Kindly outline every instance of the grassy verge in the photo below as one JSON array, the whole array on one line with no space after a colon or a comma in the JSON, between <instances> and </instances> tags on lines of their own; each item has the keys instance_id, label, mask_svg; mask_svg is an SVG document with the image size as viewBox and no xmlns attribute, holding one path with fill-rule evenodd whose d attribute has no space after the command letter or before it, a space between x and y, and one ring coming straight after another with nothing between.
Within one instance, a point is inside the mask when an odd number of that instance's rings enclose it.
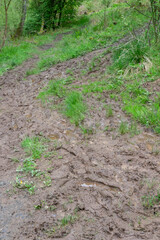
<instances>
[{"instance_id":1,"label":"grassy verge","mask_svg":"<svg viewBox=\"0 0 160 240\"><path fill-rule=\"evenodd\" d=\"M65 61L69 59L77 57L82 55L93 50L108 46L124 36L131 31L136 28L142 26L147 19L142 15L138 15L133 11L129 9L126 5L122 4L116 4L108 9L108 25L106 29L104 29L103 22L103 12L96 13L89 16L90 23L84 28L74 31L74 33L68 36L64 36L62 40L56 44L55 49L50 49L42 53L35 72L44 70L48 68L57 63ZM133 17L137 24L136 27L131 20Z\"/></svg>"},{"instance_id":2,"label":"grassy verge","mask_svg":"<svg viewBox=\"0 0 160 240\"><path fill-rule=\"evenodd\" d=\"M55 32L46 33L45 35L25 37L15 41L11 41L7 43L5 47L1 50L0 55L0 77L5 72L16 67L17 66L22 64L23 62L32 57L36 54L38 55L42 52L36 47L42 46L40 45L51 43L56 38L57 34L62 32L62 29L59 30ZM69 30L67 30L63 29L64 32Z\"/></svg>"},{"instance_id":3,"label":"grassy verge","mask_svg":"<svg viewBox=\"0 0 160 240\"><path fill-rule=\"evenodd\" d=\"M27 72L27 75L35 74L46 69L59 62L65 61L69 59L77 57L93 50L107 46L121 38L125 35L130 32L134 29L144 25L143 24L148 20L142 15L139 15L134 11L130 9L127 5L123 3L113 4L107 11L107 17L108 21L106 30L104 29L103 18L103 9L97 13L94 13L84 17L80 17L73 23L72 27L64 28L60 29L55 32L46 33L45 35L37 36L26 37L16 41L12 41L5 46L0 53L0 75L1 75L8 70L13 68L21 64L26 60L31 57L36 53L40 58L36 68L31 70ZM62 40L58 41L55 45L55 47L45 51L39 51L36 47L52 42L55 38L58 33L66 32L73 29L73 34L64 36ZM85 26L85 28L81 27Z\"/></svg>"}]
</instances>

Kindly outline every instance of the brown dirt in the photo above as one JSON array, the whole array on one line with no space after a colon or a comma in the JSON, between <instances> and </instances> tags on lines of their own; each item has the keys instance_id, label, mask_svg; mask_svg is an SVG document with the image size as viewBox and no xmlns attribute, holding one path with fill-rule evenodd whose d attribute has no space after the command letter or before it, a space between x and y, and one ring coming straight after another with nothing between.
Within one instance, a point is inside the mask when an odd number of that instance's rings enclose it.
<instances>
[{"instance_id":1,"label":"brown dirt","mask_svg":"<svg viewBox=\"0 0 160 240\"><path fill-rule=\"evenodd\" d=\"M37 75L28 77L26 81L22 81L23 75L33 64L34 60L30 60L14 70L7 72L0 80L3 84L0 90L1 105L0 110L0 188L0 240L36 240L53 239L76 240L119 240L160 239L160 229L159 204L150 210L143 207L141 198L145 195L156 193L159 184L160 170L158 150L160 138L154 134L139 126L141 133L131 138L129 134L121 135L117 132L121 120L130 122L130 118L121 111L121 103L111 100L107 94L102 95L100 101L96 96L86 97L89 111L84 122L85 126L94 129L93 134L84 136L80 129L71 124L63 115L48 106L44 107L36 98L40 90L47 84L50 79L55 79L67 76L66 71L70 67L74 72L75 84L83 84L90 80L94 81L104 76L105 70L110 61L110 56L106 55L102 58L99 68L82 76L81 72L96 54L104 52L99 50L57 65L48 70ZM40 168L44 170L48 170L52 180L52 186L47 188L38 187L34 195L30 195L25 191L13 189L12 184L16 178L16 170L19 164L12 161L13 158L23 159L25 155L20 145L25 136L41 135L52 140L49 144L49 149L53 151L53 141L57 141L56 155L46 159L38 160ZM107 119L103 104L112 104L114 115ZM62 226L60 220L70 215L72 219L66 226ZM34 205L40 206L40 210L35 210ZM109 131L104 131L105 126L109 126Z\"/></svg>"}]
</instances>

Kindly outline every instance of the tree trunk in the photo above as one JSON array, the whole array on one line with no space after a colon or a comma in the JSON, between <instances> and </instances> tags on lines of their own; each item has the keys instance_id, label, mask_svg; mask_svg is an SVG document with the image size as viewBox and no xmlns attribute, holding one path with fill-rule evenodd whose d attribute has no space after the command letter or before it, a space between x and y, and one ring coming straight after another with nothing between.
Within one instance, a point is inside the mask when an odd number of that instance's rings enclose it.
<instances>
[{"instance_id":1,"label":"tree trunk","mask_svg":"<svg viewBox=\"0 0 160 240\"><path fill-rule=\"evenodd\" d=\"M6 1L7 0L4 0L4 4L5 16L5 25L4 34L1 46L0 45L0 50L4 47L6 40L7 36L8 24L8 11L11 1L11 0L8 1L8 5Z\"/></svg>"},{"instance_id":2,"label":"tree trunk","mask_svg":"<svg viewBox=\"0 0 160 240\"><path fill-rule=\"evenodd\" d=\"M59 18L58 23L58 27L60 27L62 18L62 15L63 9L65 5L66 0L64 0L61 2L60 9Z\"/></svg>"},{"instance_id":3,"label":"tree trunk","mask_svg":"<svg viewBox=\"0 0 160 240\"><path fill-rule=\"evenodd\" d=\"M18 37L22 36L24 24L25 22L27 12L27 8L28 0L23 0L22 4L22 8L21 19L18 27L15 32L14 37Z\"/></svg>"}]
</instances>

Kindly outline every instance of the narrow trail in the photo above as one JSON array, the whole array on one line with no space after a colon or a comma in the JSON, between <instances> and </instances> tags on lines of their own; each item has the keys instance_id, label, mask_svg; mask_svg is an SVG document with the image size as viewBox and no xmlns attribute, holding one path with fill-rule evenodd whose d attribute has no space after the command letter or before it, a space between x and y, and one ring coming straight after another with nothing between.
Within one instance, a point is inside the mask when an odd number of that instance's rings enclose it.
<instances>
[{"instance_id":1,"label":"narrow trail","mask_svg":"<svg viewBox=\"0 0 160 240\"><path fill-rule=\"evenodd\" d=\"M1 101L0 112L0 209L0 240L38 240L53 239L76 240L116 240L120 239L131 240L141 239L158 240L160 236L160 230L159 205L156 209L143 209L141 197L148 193L148 185L154 181L153 188L159 185L160 174L159 155L153 154L153 147L156 142L160 141L160 137L142 128L140 134L132 138L127 134L123 136L118 134L117 128L121 119L130 119L121 111L120 103L112 100L105 94L105 103L113 105L114 116L107 119L102 108L103 103L92 97L87 99L88 106L95 106L85 120L86 126L94 126L96 130L94 134L86 137L73 125L59 113L55 110L43 106L36 98L41 89L52 79L67 77L66 70L71 67L74 71L75 83L82 84L90 79L94 81L103 74L110 61L110 55L104 55L99 69L93 74L89 73L82 77L81 72L92 58L98 54L102 53L104 49L95 51L84 56L61 63L37 75L28 77L26 81L22 81L24 74L37 60L36 58L26 62L21 66L7 73L0 78L0 82L3 82L0 89L0 97ZM53 167L50 173L52 181L52 186L48 188L41 188L31 197L27 192L21 191L11 194L7 191L11 186L16 177L16 169L19 164L12 162L13 158L23 159L24 153L19 144L25 136L41 135L56 141L61 145L57 149L57 153L61 158L54 158L49 161L41 161L40 164L43 169L47 168L49 163ZM74 216L76 211L77 217L75 221L54 231L54 229L58 222L66 216ZM106 133L103 128L107 125L112 125L114 131ZM46 205L39 210L35 210L34 206L39 204L42 200ZM50 211L49 206L56 206L55 211Z\"/></svg>"}]
</instances>

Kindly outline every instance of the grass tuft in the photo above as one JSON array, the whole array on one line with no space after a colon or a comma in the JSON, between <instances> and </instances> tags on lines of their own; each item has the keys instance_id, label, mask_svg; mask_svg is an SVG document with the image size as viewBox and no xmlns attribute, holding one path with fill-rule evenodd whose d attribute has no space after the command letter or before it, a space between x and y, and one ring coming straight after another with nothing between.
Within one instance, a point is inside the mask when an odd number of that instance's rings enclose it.
<instances>
[{"instance_id":1,"label":"grass tuft","mask_svg":"<svg viewBox=\"0 0 160 240\"><path fill-rule=\"evenodd\" d=\"M64 110L63 112L71 121L73 123L76 125L78 125L84 120L85 116L86 108L87 110L85 103L84 103L82 94L79 92L74 91L69 93L64 102Z\"/></svg>"},{"instance_id":2,"label":"grass tuft","mask_svg":"<svg viewBox=\"0 0 160 240\"><path fill-rule=\"evenodd\" d=\"M44 143L46 140L42 138L41 139L38 137L33 137L31 138L27 137L22 141L21 145L24 149L27 154L32 156L33 159L40 159L42 155L42 154L45 150L46 148L44 144Z\"/></svg>"}]
</instances>

